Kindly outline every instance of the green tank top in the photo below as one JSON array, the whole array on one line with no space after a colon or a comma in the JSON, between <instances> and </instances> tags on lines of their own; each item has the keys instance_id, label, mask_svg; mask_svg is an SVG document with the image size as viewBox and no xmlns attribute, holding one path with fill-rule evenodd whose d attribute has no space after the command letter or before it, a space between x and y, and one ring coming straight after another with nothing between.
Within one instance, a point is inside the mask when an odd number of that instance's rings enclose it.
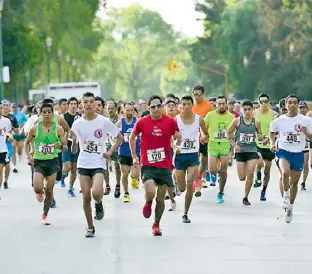
<instances>
[{"instance_id":1,"label":"green tank top","mask_svg":"<svg viewBox=\"0 0 312 274\"><path fill-rule=\"evenodd\" d=\"M55 122L57 128L58 125L58 119L59 115L56 113L54 113L53 122L54 124ZM56 149L57 154L61 152L63 152L59 149ZM39 117L39 122L42 122L42 116Z\"/></svg>"},{"instance_id":2,"label":"green tank top","mask_svg":"<svg viewBox=\"0 0 312 274\"><path fill-rule=\"evenodd\" d=\"M268 137L270 136L270 130L269 130L271 122L273 121L273 111L271 110L264 114L261 113L260 109L258 109L255 114L255 119L260 122L261 126L262 135ZM261 148L270 149L270 144L268 143L267 145L263 145L261 141L258 140L258 138L256 138L256 142L258 147Z\"/></svg>"},{"instance_id":3,"label":"green tank top","mask_svg":"<svg viewBox=\"0 0 312 274\"><path fill-rule=\"evenodd\" d=\"M43 131L42 125L42 121L39 121L37 127L37 131L36 136L34 140L34 146L35 150L34 155L34 159L41 160L50 160L58 157L58 153L56 148L54 146L59 140L59 138L57 132L57 125L53 120L51 130L48 134Z\"/></svg>"}]
</instances>

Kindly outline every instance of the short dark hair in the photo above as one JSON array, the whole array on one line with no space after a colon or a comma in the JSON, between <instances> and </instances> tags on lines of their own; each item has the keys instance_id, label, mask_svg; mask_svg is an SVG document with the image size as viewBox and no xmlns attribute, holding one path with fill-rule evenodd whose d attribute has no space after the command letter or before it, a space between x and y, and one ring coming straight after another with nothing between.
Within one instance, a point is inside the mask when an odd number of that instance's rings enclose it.
<instances>
[{"instance_id":1,"label":"short dark hair","mask_svg":"<svg viewBox=\"0 0 312 274\"><path fill-rule=\"evenodd\" d=\"M94 94L90 92L86 92L81 96L84 97L91 97L95 98Z\"/></svg>"},{"instance_id":2,"label":"short dark hair","mask_svg":"<svg viewBox=\"0 0 312 274\"><path fill-rule=\"evenodd\" d=\"M300 100L298 96L294 94L291 94L287 96L285 100L285 103L287 103L290 98L296 98L298 102L299 105Z\"/></svg>"},{"instance_id":3,"label":"short dark hair","mask_svg":"<svg viewBox=\"0 0 312 274\"><path fill-rule=\"evenodd\" d=\"M259 104L259 102L258 101L254 101L253 104Z\"/></svg>"},{"instance_id":4,"label":"short dark hair","mask_svg":"<svg viewBox=\"0 0 312 274\"><path fill-rule=\"evenodd\" d=\"M227 97L223 95L218 96L216 97L216 101L219 99L225 99L226 104L227 102Z\"/></svg>"},{"instance_id":5,"label":"short dark hair","mask_svg":"<svg viewBox=\"0 0 312 274\"><path fill-rule=\"evenodd\" d=\"M281 109L284 105L285 108L286 102L286 98L282 98L279 102L279 106Z\"/></svg>"},{"instance_id":6,"label":"short dark hair","mask_svg":"<svg viewBox=\"0 0 312 274\"><path fill-rule=\"evenodd\" d=\"M53 106L54 102L52 99L48 98L46 100L45 98L42 102L42 104L52 104Z\"/></svg>"},{"instance_id":7,"label":"short dark hair","mask_svg":"<svg viewBox=\"0 0 312 274\"><path fill-rule=\"evenodd\" d=\"M261 93L260 95L259 93L258 99L259 101L261 97L266 97L270 102L270 99L269 95L265 93Z\"/></svg>"},{"instance_id":8,"label":"short dark hair","mask_svg":"<svg viewBox=\"0 0 312 274\"><path fill-rule=\"evenodd\" d=\"M166 95L166 98L175 98L177 97L173 94L170 94L170 93Z\"/></svg>"},{"instance_id":9,"label":"short dark hair","mask_svg":"<svg viewBox=\"0 0 312 274\"><path fill-rule=\"evenodd\" d=\"M77 105L79 104L78 101L79 100L75 97L71 97L67 100L67 104L69 104L71 103L69 102L76 101Z\"/></svg>"},{"instance_id":10,"label":"short dark hair","mask_svg":"<svg viewBox=\"0 0 312 274\"><path fill-rule=\"evenodd\" d=\"M209 99L209 102L216 102L216 97L212 97L214 98Z\"/></svg>"},{"instance_id":11,"label":"short dark hair","mask_svg":"<svg viewBox=\"0 0 312 274\"><path fill-rule=\"evenodd\" d=\"M58 104L60 105L64 103L67 103L67 99L65 98L61 98L60 100L59 98Z\"/></svg>"},{"instance_id":12,"label":"short dark hair","mask_svg":"<svg viewBox=\"0 0 312 274\"><path fill-rule=\"evenodd\" d=\"M150 97L148 101L148 106L150 106L152 100L158 99L162 105L163 101L161 97L157 95L154 95Z\"/></svg>"},{"instance_id":13,"label":"short dark hair","mask_svg":"<svg viewBox=\"0 0 312 274\"><path fill-rule=\"evenodd\" d=\"M246 106L251 106L249 107L253 108L253 102L249 100L245 100L242 104L241 106L243 107Z\"/></svg>"},{"instance_id":14,"label":"short dark hair","mask_svg":"<svg viewBox=\"0 0 312 274\"><path fill-rule=\"evenodd\" d=\"M103 108L105 107L105 101L102 97L98 96L96 96L95 99L95 101L100 101Z\"/></svg>"},{"instance_id":15,"label":"short dark hair","mask_svg":"<svg viewBox=\"0 0 312 274\"><path fill-rule=\"evenodd\" d=\"M134 107L134 110L137 114L138 112L138 111L137 107Z\"/></svg>"},{"instance_id":16,"label":"short dark hair","mask_svg":"<svg viewBox=\"0 0 312 274\"><path fill-rule=\"evenodd\" d=\"M50 103L43 103L40 109L41 113L42 113L43 108L51 108L52 113L53 111L53 105Z\"/></svg>"},{"instance_id":17,"label":"short dark hair","mask_svg":"<svg viewBox=\"0 0 312 274\"><path fill-rule=\"evenodd\" d=\"M182 97L181 100L181 101L186 100L187 101L191 101L192 105L194 104L194 100L193 100L192 96L188 95L186 95Z\"/></svg>"},{"instance_id":18,"label":"short dark hair","mask_svg":"<svg viewBox=\"0 0 312 274\"><path fill-rule=\"evenodd\" d=\"M179 97L175 97L176 104L179 104L180 102L180 98Z\"/></svg>"},{"instance_id":19,"label":"short dark hair","mask_svg":"<svg viewBox=\"0 0 312 274\"><path fill-rule=\"evenodd\" d=\"M203 94L205 92L204 89L205 88L201 85L195 85L192 90L194 92L196 90L200 90Z\"/></svg>"},{"instance_id":20,"label":"short dark hair","mask_svg":"<svg viewBox=\"0 0 312 274\"><path fill-rule=\"evenodd\" d=\"M236 102L234 101L229 101L229 103L227 104L231 105L235 105Z\"/></svg>"},{"instance_id":21,"label":"short dark hair","mask_svg":"<svg viewBox=\"0 0 312 274\"><path fill-rule=\"evenodd\" d=\"M107 105L110 104L114 104L117 109L118 105L117 102L113 100L109 100L108 102L107 100Z\"/></svg>"}]
</instances>

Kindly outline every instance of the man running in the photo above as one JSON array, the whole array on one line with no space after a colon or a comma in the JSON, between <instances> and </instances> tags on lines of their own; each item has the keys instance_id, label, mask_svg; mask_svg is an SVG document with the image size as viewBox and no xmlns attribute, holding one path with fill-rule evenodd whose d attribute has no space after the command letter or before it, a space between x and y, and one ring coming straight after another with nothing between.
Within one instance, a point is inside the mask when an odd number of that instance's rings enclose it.
<instances>
[{"instance_id":1,"label":"man running","mask_svg":"<svg viewBox=\"0 0 312 274\"><path fill-rule=\"evenodd\" d=\"M98 96L96 98L95 96L96 109L96 113L101 115L106 116L107 114L106 110L105 109L105 103L104 99Z\"/></svg>"},{"instance_id":2,"label":"man running","mask_svg":"<svg viewBox=\"0 0 312 274\"><path fill-rule=\"evenodd\" d=\"M102 202L103 194L103 187L104 173L107 166L106 161L119 146L122 142L123 138L118 129L110 120L103 116L96 113L96 106L94 94L86 91L82 98L82 102L85 114L82 117L75 120L72 126L72 137L78 140L80 149L77 165L83 198L83 207L88 226L85 236L88 237L95 237L95 229L93 224L91 204L91 190L95 205L96 213L95 220L101 220L104 216L104 210ZM108 132L116 140L108 152L105 146ZM72 152L75 155L78 151L78 145L76 141L73 141Z\"/></svg>"},{"instance_id":3,"label":"man running","mask_svg":"<svg viewBox=\"0 0 312 274\"><path fill-rule=\"evenodd\" d=\"M227 139L226 132L231 124L235 117L233 114L227 111L227 98L224 96L220 96L216 98L216 110L208 113L205 119L205 123L209 128L209 143L208 147L209 155L209 160L208 165L211 179L216 180L217 172L221 172L220 173L219 192L217 196L217 203L224 203L223 194L224 196L224 190L227 178L227 171L229 162L229 158L230 150L231 149L229 140ZM221 166L219 171L219 165Z\"/></svg>"},{"instance_id":4,"label":"man running","mask_svg":"<svg viewBox=\"0 0 312 274\"><path fill-rule=\"evenodd\" d=\"M257 145L257 149L260 157L257 163L257 169L256 179L254 185L255 189L261 186L261 170L264 166L263 188L261 192L260 199L262 201L266 201L266 191L270 178L272 162L275 158L275 154L270 150L270 144L263 144L257 137L256 141ZM265 93L261 93L258 97L259 105L260 103L260 108L255 111L254 114L255 119L260 122L263 135L268 139L270 134L270 125L273 120L277 115L277 113L273 111L270 107L270 100L269 95Z\"/></svg>"},{"instance_id":5,"label":"man running","mask_svg":"<svg viewBox=\"0 0 312 274\"><path fill-rule=\"evenodd\" d=\"M136 137L141 134L141 150L142 172L142 180L144 184L146 202L143 209L143 216L146 218L150 218L152 211L152 203L156 194L155 221L152 228L153 235L157 236L161 236L162 234L159 224L165 208L165 196L167 187L173 187L172 172L172 161L170 153L171 147L171 138L174 137L177 141L177 145L181 145L181 135L176 121L166 115L162 115L163 107L163 100L158 96L153 96L149 99L148 104L150 114L137 122L130 136L130 147L134 165L138 166L140 161L136 154Z\"/></svg>"},{"instance_id":6,"label":"man running","mask_svg":"<svg viewBox=\"0 0 312 274\"><path fill-rule=\"evenodd\" d=\"M79 153L79 151L75 154L72 153L71 148L72 144L72 140L71 136L68 136L68 142L67 144L68 148L67 152L63 152L62 156L63 168L63 172L61 181L61 185L65 185L64 181L70 171L70 173L68 195L68 197L75 197L74 189L74 185L77 175L77 161ZM78 107L78 99L74 97L70 97L72 98L69 98L67 103L68 107L68 111L62 115L60 117L64 118L70 128L71 128L74 121L80 117L81 117L81 114L77 111Z\"/></svg>"},{"instance_id":7,"label":"man running","mask_svg":"<svg viewBox=\"0 0 312 274\"><path fill-rule=\"evenodd\" d=\"M1 189L2 182L3 176L3 169L6 164L10 161L8 155L8 150L6 142L8 141L8 137L12 142L14 140L10 134L12 129L12 125L11 120L1 115L2 105L0 102L0 191ZM0 195L0 199L1 201L1 197Z\"/></svg>"},{"instance_id":8,"label":"man running","mask_svg":"<svg viewBox=\"0 0 312 274\"><path fill-rule=\"evenodd\" d=\"M250 100L244 101L242 105L243 115L238 118L234 119L227 132L227 136L231 143L235 151L235 156L237 163L237 171L240 181L246 181L245 186L245 194L243 200L243 204L247 206L251 205L248 199L249 194L252 186L255 168L259 157L257 152L256 141L256 135L265 145L268 141L268 139L263 139L260 122L256 121L253 115L253 103Z\"/></svg>"},{"instance_id":9,"label":"man running","mask_svg":"<svg viewBox=\"0 0 312 274\"><path fill-rule=\"evenodd\" d=\"M37 195L37 199L40 203L44 200L43 214L41 220L42 224L46 225L50 224L47 219L48 214L53 198L53 190L56 179L56 175L60 167L59 166L57 150L67 151L67 146L64 131L54 120L53 106L48 103L43 103L41 109L41 117L42 117L36 125L31 128L27 137L25 145L25 150L27 155L28 165L34 165L35 170L34 177L34 190ZM31 155L31 149L30 145L34 140L34 156ZM44 181L46 178L46 186L44 186Z\"/></svg>"},{"instance_id":10,"label":"man running","mask_svg":"<svg viewBox=\"0 0 312 274\"><path fill-rule=\"evenodd\" d=\"M119 162L121 166L121 180L123 185L124 191L124 202L129 204L130 200L130 196L128 188L128 177L131 170L132 184L132 188L137 189L139 184L140 168L139 166L133 166L133 160L131 154L129 143L130 136L133 129L137 120L134 116L134 107L133 103L129 102L124 105L125 118L121 118L116 124L116 125L121 131L123 137L123 141L119 148L118 152L119 156ZM136 142L136 153L137 157L140 157L140 138L138 135Z\"/></svg>"},{"instance_id":11,"label":"man running","mask_svg":"<svg viewBox=\"0 0 312 274\"><path fill-rule=\"evenodd\" d=\"M195 193L197 193L201 191L201 187L207 188L205 177L210 181L210 178L209 173L207 170L208 166L208 143L205 143L201 141L200 143L200 147L199 151L200 155L199 176L199 181L194 182L194 189ZM205 91L203 86L201 85L196 85L193 89L193 95L195 99L195 103L193 107L193 113L198 115L203 118L205 118L208 113L213 110L213 106L212 105L209 101L205 100ZM206 172L207 172L207 176L206 177Z\"/></svg>"},{"instance_id":12,"label":"man running","mask_svg":"<svg viewBox=\"0 0 312 274\"><path fill-rule=\"evenodd\" d=\"M298 113L299 99L296 95L289 95L286 99L286 106L288 110L288 113L277 118L273 121L270 127L270 139L272 147L271 148L274 153L277 149L274 142L276 134L278 134L278 149L276 154L279 159L279 164L282 174L282 180L284 189L284 193L282 202L282 206L285 210L285 223L291 223L293 216L293 206L297 195L298 187L298 182L301 176L304 164L304 153L303 151L305 146L306 138L312 139L312 124L310 118Z\"/></svg>"},{"instance_id":13,"label":"man running","mask_svg":"<svg viewBox=\"0 0 312 274\"><path fill-rule=\"evenodd\" d=\"M120 197L120 190L121 172L120 165L118 159L118 150L114 151L111 157L107 162L108 166L109 167L111 162L113 162L115 171L116 183L115 189L114 196L116 199ZM117 103L114 101L108 101L107 103L107 107L108 119L114 124L116 124L119 120L117 112ZM106 186L104 195L109 195L111 190L110 184L110 180L109 176L110 172L109 168L105 171L105 180ZM113 141L111 135L107 140L107 150L110 150Z\"/></svg>"},{"instance_id":14,"label":"man running","mask_svg":"<svg viewBox=\"0 0 312 274\"><path fill-rule=\"evenodd\" d=\"M175 162L176 176L179 190L182 192L186 191L184 213L181 220L185 223L190 223L191 221L188 217L188 213L193 197L193 182L197 179L198 175L199 155L198 157L200 128L203 133L203 141L208 141L208 135L207 128L203 119L199 116L193 113L192 108L194 102L192 96L185 96L181 98L181 103L182 113L177 116L176 119L179 129L182 135L182 141L181 146L178 146L176 150Z\"/></svg>"}]
</instances>

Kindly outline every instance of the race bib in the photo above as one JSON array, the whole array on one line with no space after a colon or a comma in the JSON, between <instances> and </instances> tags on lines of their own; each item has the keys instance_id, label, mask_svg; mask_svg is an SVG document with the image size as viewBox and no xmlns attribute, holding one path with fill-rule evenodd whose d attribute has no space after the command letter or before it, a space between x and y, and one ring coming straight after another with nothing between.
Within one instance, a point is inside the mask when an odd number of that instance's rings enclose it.
<instances>
[{"instance_id":1,"label":"race bib","mask_svg":"<svg viewBox=\"0 0 312 274\"><path fill-rule=\"evenodd\" d=\"M196 149L195 143L196 141L195 139L193 140L188 139L184 139L182 142L181 148L184 149Z\"/></svg>"},{"instance_id":2,"label":"race bib","mask_svg":"<svg viewBox=\"0 0 312 274\"><path fill-rule=\"evenodd\" d=\"M83 151L88 153L95 154L101 154L101 145L96 143L92 141L84 141L84 146Z\"/></svg>"},{"instance_id":3,"label":"race bib","mask_svg":"<svg viewBox=\"0 0 312 274\"><path fill-rule=\"evenodd\" d=\"M165 160L165 153L164 148L157 148L159 149L155 149L147 150L147 154L148 162L150 163L154 163L161 162Z\"/></svg>"},{"instance_id":4,"label":"race bib","mask_svg":"<svg viewBox=\"0 0 312 274\"><path fill-rule=\"evenodd\" d=\"M226 131L216 131L215 134L215 139L226 139Z\"/></svg>"},{"instance_id":5,"label":"race bib","mask_svg":"<svg viewBox=\"0 0 312 274\"><path fill-rule=\"evenodd\" d=\"M283 138L283 143L286 144L300 143L300 134L295 133L291 133L291 132L289 133L284 133Z\"/></svg>"},{"instance_id":6,"label":"race bib","mask_svg":"<svg viewBox=\"0 0 312 274\"><path fill-rule=\"evenodd\" d=\"M241 133L239 137L239 142L241 143L248 144L252 144L254 141L254 134L249 134Z\"/></svg>"},{"instance_id":7,"label":"race bib","mask_svg":"<svg viewBox=\"0 0 312 274\"><path fill-rule=\"evenodd\" d=\"M39 153L42 154L47 155L54 154L54 144L45 144L41 143L39 146Z\"/></svg>"},{"instance_id":8,"label":"race bib","mask_svg":"<svg viewBox=\"0 0 312 274\"><path fill-rule=\"evenodd\" d=\"M125 143L129 143L129 141L130 133L125 132L123 138L124 136L124 141Z\"/></svg>"}]
</instances>

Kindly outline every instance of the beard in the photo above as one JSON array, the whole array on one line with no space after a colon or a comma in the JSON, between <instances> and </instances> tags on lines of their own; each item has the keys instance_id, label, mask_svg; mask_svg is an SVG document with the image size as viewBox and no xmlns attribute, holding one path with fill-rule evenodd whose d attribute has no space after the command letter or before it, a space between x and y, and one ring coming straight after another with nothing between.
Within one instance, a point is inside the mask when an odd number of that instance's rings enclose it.
<instances>
[{"instance_id":1,"label":"beard","mask_svg":"<svg viewBox=\"0 0 312 274\"><path fill-rule=\"evenodd\" d=\"M127 116L126 114L126 118L130 120L131 118L132 120L133 116L132 114L128 114Z\"/></svg>"},{"instance_id":2,"label":"beard","mask_svg":"<svg viewBox=\"0 0 312 274\"><path fill-rule=\"evenodd\" d=\"M226 109L222 110L218 110L218 112L222 114L226 112Z\"/></svg>"}]
</instances>

